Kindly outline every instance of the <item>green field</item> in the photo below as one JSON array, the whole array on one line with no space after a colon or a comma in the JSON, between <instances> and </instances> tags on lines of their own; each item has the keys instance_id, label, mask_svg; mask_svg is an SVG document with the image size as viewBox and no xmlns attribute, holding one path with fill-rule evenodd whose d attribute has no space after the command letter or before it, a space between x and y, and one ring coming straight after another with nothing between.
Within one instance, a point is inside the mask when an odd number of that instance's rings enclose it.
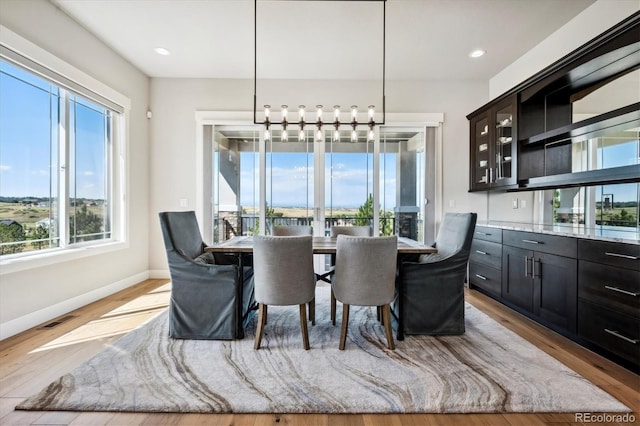
<instances>
[{"instance_id":1,"label":"green field","mask_svg":"<svg viewBox=\"0 0 640 426\"><path fill-rule=\"evenodd\" d=\"M37 221L51 217L49 207L42 207L35 204L9 203L5 202L0 202L0 219L9 219L14 220L19 223L25 228L34 228ZM104 216L104 206L98 205L88 205L87 209L101 218ZM54 210L52 215L53 217L57 216Z\"/></svg>"}]
</instances>

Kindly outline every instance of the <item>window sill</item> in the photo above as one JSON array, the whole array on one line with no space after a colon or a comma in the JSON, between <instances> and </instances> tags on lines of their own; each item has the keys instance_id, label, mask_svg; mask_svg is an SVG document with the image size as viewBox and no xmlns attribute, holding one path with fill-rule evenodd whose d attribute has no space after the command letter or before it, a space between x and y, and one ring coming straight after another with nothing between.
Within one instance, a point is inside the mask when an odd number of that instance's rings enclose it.
<instances>
[{"instance_id":1,"label":"window sill","mask_svg":"<svg viewBox=\"0 0 640 426\"><path fill-rule=\"evenodd\" d=\"M46 266L79 259L86 257L100 255L128 248L128 244L124 242L109 242L103 244L48 251L49 252L29 255L6 259L0 259L0 276L17 272Z\"/></svg>"}]
</instances>

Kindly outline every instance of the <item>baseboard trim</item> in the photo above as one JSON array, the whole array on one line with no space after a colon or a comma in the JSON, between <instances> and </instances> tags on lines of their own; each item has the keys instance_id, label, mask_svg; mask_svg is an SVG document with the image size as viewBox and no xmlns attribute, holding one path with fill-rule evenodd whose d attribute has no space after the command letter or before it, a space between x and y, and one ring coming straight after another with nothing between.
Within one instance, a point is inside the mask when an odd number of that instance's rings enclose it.
<instances>
[{"instance_id":1,"label":"baseboard trim","mask_svg":"<svg viewBox=\"0 0 640 426\"><path fill-rule=\"evenodd\" d=\"M150 278L150 271L144 271L111 284L99 288L64 301L33 312L15 319L0 324L0 340L3 340L44 323L79 308L96 301Z\"/></svg>"},{"instance_id":2,"label":"baseboard trim","mask_svg":"<svg viewBox=\"0 0 640 426\"><path fill-rule=\"evenodd\" d=\"M160 270L149 270L149 278L152 279L170 279L170 273L168 269L162 269Z\"/></svg>"}]
</instances>

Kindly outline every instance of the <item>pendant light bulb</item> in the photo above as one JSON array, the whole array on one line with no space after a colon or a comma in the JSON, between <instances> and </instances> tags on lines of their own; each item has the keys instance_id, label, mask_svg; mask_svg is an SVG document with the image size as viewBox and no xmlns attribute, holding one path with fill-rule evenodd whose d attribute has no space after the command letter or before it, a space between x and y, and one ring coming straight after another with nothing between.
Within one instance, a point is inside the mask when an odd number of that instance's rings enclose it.
<instances>
[{"instance_id":1,"label":"pendant light bulb","mask_svg":"<svg viewBox=\"0 0 640 426\"><path fill-rule=\"evenodd\" d=\"M264 135L264 139L265 141L269 141L270 139L270 132L268 128L266 130L265 128Z\"/></svg>"},{"instance_id":2,"label":"pendant light bulb","mask_svg":"<svg viewBox=\"0 0 640 426\"><path fill-rule=\"evenodd\" d=\"M281 142L288 142L288 131L285 129L283 129L281 135Z\"/></svg>"},{"instance_id":3,"label":"pendant light bulb","mask_svg":"<svg viewBox=\"0 0 640 426\"><path fill-rule=\"evenodd\" d=\"M357 142L358 138L357 132L354 128L351 133L351 142Z\"/></svg>"},{"instance_id":4,"label":"pendant light bulb","mask_svg":"<svg viewBox=\"0 0 640 426\"><path fill-rule=\"evenodd\" d=\"M265 120L268 120L270 117L270 105L264 105L264 110Z\"/></svg>"},{"instance_id":5,"label":"pendant light bulb","mask_svg":"<svg viewBox=\"0 0 640 426\"><path fill-rule=\"evenodd\" d=\"M305 105L299 105L299 121L304 122L305 118Z\"/></svg>"},{"instance_id":6,"label":"pendant light bulb","mask_svg":"<svg viewBox=\"0 0 640 426\"><path fill-rule=\"evenodd\" d=\"M287 121L288 110L288 106L286 105L282 105L281 108L282 121Z\"/></svg>"},{"instance_id":7,"label":"pendant light bulb","mask_svg":"<svg viewBox=\"0 0 640 426\"><path fill-rule=\"evenodd\" d=\"M334 142L340 142L340 133L338 129L336 128L334 131L334 139L333 137Z\"/></svg>"},{"instance_id":8,"label":"pendant light bulb","mask_svg":"<svg viewBox=\"0 0 640 426\"><path fill-rule=\"evenodd\" d=\"M375 134L373 129L371 129L369 130L368 139L371 143L372 142L375 140Z\"/></svg>"},{"instance_id":9,"label":"pendant light bulb","mask_svg":"<svg viewBox=\"0 0 640 426\"><path fill-rule=\"evenodd\" d=\"M334 118L336 122L339 122L340 120L340 107L339 105L335 105L334 108Z\"/></svg>"},{"instance_id":10,"label":"pendant light bulb","mask_svg":"<svg viewBox=\"0 0 640 426\"><path fill-rule=\"evenodd\" d=\"M374 121L375 110L375 106L373 105L369 105L368 108L368 117L370 122Z\"/></svg>"},{"instance_id":11,"label":"pendant light bulb","mask_svg":"<svg viewBox=\"0 0 640 426\"><path fill-rule=\"evenodd\" d=\"M357 105L353 105L352 107L351 105L351 116L352 122L357 122L357 116L358 112Z\"/></svg>"},{"instance_id":12,"label":"pendant light bulb","mask_svg":"<svg viewBox=\"0 0 640 426\"><path fill-rule=\"evenodd\" d=\"M318 142L322 142L323 140L323 134L321 129L318 129L316 133L316 139Z\"/></svg>"},{"instance_id":13,"label":"pendant light bulb","mask_svg":"<svg viewBox=\"0 0 640 426\"><path fill-rule=\"evenodd\" d=\"M323 112L322 109L322 105L318 105L316 106L317 112L317 120L321 122L322 120L322 116Z\"/></svg>"},{"instance_id":14,"label":"pendant light bulb","mask_svg":"<svg viewBox=\"0 0 640 426\"><path fill-rule=\"evenodd\" d=\"M304 130L302 129L299 130L298 138L299 142L305 142L306 140L306 135Z\"/></svg>"}]
</instances>

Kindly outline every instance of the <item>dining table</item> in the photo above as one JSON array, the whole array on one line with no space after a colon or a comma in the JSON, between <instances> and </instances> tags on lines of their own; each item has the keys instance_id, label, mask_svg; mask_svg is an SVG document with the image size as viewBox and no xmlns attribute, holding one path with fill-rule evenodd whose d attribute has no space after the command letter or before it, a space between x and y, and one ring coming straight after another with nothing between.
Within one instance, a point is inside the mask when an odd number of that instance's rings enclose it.
<instances>
[{"instance_id":1,"label":"dining table","mask_svg":"<svg viewBox=\"0 0 640 426\"><path fill-rule=\"evenodd\" d=\"M437 253L437 249L432 246L426 245L405 237L398 237L397 259L398 269L396 288L398 292L398 315L394 315L398 323L396 336L398 340L404 340L403 302L404 290L402 276L402 262L409 258L425 254ZM240 276L239 279L242 284L243 280L243 269L246 256L251 256L253 252L253 236L236 236L227 240L212 245L205 248L207 252L230 254L237 256ZM314 236L312 245L314 254L323 255L321 254L335 255L337 250L337 238L325 236ZM330 283L331 270L320 274L316 274L317 279ZM243 300L243 285L237 286L237 300ZM239 318L242 318L242 304L237 304Z\"/></svg>"}]
</instances>

